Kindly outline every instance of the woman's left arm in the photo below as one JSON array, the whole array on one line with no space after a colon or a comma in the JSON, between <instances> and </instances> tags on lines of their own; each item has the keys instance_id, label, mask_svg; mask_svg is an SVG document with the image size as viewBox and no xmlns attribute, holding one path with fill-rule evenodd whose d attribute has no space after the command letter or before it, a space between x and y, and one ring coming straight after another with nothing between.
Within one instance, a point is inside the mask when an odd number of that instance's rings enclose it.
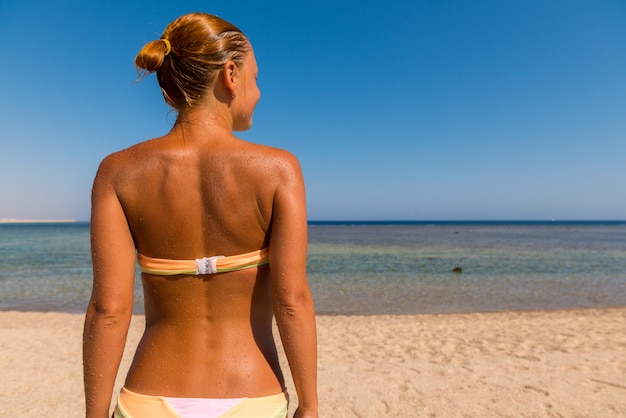
<instances>
[{"instance_id":1,"label":"woman's left arm","mask_svg":"<svg viewBox=\"0 0 626 418\"><path fill-rule=\"evenodd\" d=\"M125 215L114 187L115 164L109 156L101 164L95 179L92 194L91 233L91 247L93 270L93 288L86 314L83 335L83 353L84 385L86 405L86 417L108 418L110 405L118 369L120 364L132 315L135 263L135 248Z\"/></svg>"}]
</instances>

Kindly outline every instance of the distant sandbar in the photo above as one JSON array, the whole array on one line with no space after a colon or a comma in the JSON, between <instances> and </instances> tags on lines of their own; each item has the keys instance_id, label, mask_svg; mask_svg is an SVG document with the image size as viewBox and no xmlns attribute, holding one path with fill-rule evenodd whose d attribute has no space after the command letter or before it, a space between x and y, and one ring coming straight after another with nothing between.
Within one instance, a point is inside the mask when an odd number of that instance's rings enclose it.
<instances>
[{"instance_id":1,"label":"distant sandbar","mask_svg":"<svg viewBox=\"0 0 626 418\"><path fill-rule=\"evenodd\" d=\"M76 220L64 219L0 219L0 224L15 223L23 224L32 223L73 223L77 222Z\"/></svg>"}]
</instances>

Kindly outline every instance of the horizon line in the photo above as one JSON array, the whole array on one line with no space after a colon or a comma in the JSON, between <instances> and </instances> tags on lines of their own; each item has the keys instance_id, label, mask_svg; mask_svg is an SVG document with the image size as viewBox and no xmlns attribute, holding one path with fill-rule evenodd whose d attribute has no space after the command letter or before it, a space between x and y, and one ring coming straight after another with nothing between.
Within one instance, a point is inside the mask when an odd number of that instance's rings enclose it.
<instances>
[{"instance_id":1,"label":"horizon line","mask_svg":"<svg viewBox=\"0 0 626 418\"><path fill-rule=\"evenodd\" d=\"M496 223L527 223L532 222L551 223L584 222L608 222L612 223L619 222L626 222L626 219L557 219L553 218L547 219L483 219L307 219L307 223L338 223L336 224L346 223L427 223L431 222L436 223ZM0 218L0 224L7 224L48 223L90 223L90 220L60 219L28 219L6 218Z\"/></svg>"}]
</instances>

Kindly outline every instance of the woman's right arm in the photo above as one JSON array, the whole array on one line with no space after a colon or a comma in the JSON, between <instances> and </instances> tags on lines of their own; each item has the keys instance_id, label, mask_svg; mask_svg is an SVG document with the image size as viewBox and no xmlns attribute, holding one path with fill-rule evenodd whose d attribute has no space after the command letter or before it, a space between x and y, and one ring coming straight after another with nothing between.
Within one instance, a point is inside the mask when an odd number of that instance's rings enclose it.
<instances>
[{"instance_id":1,"label":"woman's right arm","mask_svg":"<svg viewBox=\"0 0 626 418\"><path fill-rule=\"evenodd\" d=\"M279 180L274 199L270 245L270 267L272 282L273 308L285 352L289 363L298 397L298 408L294 416L300 418L318 417L317 378L317 344L314 306L306 275L307 237L307 226L304 182L298 161L288 153L278 170Z\"/></svg>"},{"instance_id":2,"label":"woman's right arm","mask_svg":"<svg viewBox=\"0 0 626 418\"><path fill-rule=\"evenodd\" d=\"M110 158L103 161L96 176L92 192L91 241L93 272L93 284L92 293L85 319L83 337L83 351L84 385L86 405L86 416L90 418L108 418L110 404L119 365L121 360L132 313L135 263L135 248L125 215L113 185L116 169Z\"/></svg>"}]
</instances>

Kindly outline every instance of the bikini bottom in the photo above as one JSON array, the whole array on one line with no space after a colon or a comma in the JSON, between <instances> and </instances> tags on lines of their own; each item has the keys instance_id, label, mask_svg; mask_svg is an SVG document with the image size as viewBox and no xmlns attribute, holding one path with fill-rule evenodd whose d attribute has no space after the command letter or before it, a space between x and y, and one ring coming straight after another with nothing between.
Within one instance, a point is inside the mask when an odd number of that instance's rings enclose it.
<instances>
[{"instance_id":1,"label":"bikini bottom","mask_svg":"<svg viewBox=\"0 0 626 418\"><path fill-rule=\"evenodd\" d=\"M220 399L198 398L180 398L146 395L135 393L122 387L113 415L114 418L141 418L145 417L156 418L237 418L287 418L288 400L286 392L270 396L251 398L234 398Z\"/></svg>"}]
</instances>

